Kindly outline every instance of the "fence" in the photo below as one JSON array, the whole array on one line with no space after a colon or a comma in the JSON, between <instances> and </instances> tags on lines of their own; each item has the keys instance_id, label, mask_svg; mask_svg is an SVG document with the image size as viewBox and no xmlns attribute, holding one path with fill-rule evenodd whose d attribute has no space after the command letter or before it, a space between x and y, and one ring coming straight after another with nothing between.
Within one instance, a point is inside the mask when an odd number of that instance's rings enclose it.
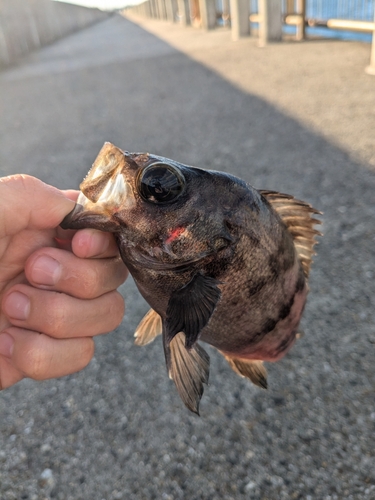
<instances>
[{"instance_id":1,"label":"fence","mask_svg":"<svg viewBox=\"0 0 375 500\"><path fill-rule=\"evenodd\" d=\"M97 9L93 9L47 0L0 0L0 66L4 66L14 62L21 56L39 47L47 44L70 33L108 17L108 14Z\"/></svg>"},{"instance_id":2,"label":"fence","mask_svg":"<svg viewBox=\"0 0 375 500\"><path fill-rule=\"evenodd\" d=\"M201 27L205 29L212 29L219 25L230 26L234 41L253 32L257 34L260 47L272 41L281 41L284 34L293 35L297 41L312 36L331 36L340 37L340 32L347 38L354 37L353 33L360 33L360 39L372 42L370 65L366 69L367 73L375 75L375 0L220 0L147 0L129 10L143 16L162 19Z\"/></svg>"}]
</instances>

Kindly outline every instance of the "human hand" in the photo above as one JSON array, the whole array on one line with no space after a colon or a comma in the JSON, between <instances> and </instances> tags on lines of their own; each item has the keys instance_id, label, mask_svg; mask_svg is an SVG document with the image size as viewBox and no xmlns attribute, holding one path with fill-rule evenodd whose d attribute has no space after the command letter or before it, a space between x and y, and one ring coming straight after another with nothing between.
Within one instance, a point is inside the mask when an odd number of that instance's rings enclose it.
<instances>
[{"instance_id":1,"label":"human hand","mask_svg":"<svg viewBox=\"0 0 375 500\"><path fill-rule=\"evenodd\" d=\"M94 351L93 336L111 331L119 325L124 313L124 301L116 289L127 278L127 271L120 258L112 235L89 229L78 231L64 231L58 227L63 218L73 209L78 192L62 192L32 177L18 175L0 179L0 389L9 387L25 377L41 380L67 375L84 368L92 358Z\"/></svg>"}]
</instances>

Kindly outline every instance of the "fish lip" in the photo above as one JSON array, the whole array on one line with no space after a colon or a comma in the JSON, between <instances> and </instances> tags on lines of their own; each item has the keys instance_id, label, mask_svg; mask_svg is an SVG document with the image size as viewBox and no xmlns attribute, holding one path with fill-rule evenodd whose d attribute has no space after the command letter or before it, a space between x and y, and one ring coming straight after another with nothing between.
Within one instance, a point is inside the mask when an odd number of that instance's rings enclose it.
<instances>
[{"instance_id":1,"label":"fish lip","mask_svg":"<svg viewBox=\"0 0 375 500\"><path fill-rule=\"evenodd\" d=\"M76 203L72 211L67 214L64 218L60 224L60 226L64 229L75 229L75 225L79 222L80 216L84 211L84 208L82 204Z\"/></svg>"},{"instance_id":2,"label":"fish lip","mask_svg":"<svg viewBox=\"0 0 375 500\"><path fill-rule=\"evenodd\" d=\"M91 209L86 209L81 203L76 203L76 204L72 211L66 215L60 225L64 229L80 229L91 228L108 232L115 232L119 231L119 225L117 221L112 220L102 211L95 211Z\"/></svg>"}]
</instances>

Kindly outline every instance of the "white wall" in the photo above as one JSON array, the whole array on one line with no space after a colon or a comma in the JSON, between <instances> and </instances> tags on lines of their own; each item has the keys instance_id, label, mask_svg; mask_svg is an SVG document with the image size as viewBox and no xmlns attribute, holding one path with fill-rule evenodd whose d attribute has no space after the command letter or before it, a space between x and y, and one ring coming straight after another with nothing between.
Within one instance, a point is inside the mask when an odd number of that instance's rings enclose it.
<instances>
[{"instance_id":1,"label":"white wall","mask_svg":"<svg viewBox=\"0 0 375 500\"><path fill-rule=\"evenodd\" d=\"M14 62L21 56L44 45L48 44L72 32L106 18L109 14L96 9L91 9L79 6L47 0L0 0L0 66L5 66Z\"/></svg>"}]
</instances>

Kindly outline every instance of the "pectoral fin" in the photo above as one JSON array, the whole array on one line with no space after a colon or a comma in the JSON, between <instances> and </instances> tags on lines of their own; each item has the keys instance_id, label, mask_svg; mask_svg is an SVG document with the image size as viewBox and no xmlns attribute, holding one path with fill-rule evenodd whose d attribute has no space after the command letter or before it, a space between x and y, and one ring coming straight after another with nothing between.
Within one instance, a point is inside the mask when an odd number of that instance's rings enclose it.
<instances>
[{"instance_id":1,"label":"pectoral fin","mask_svg":"<svg viewBox=\"0 0 375 500\"><path fill-rule=\"evenodd\" d=\"M200 332L207 324L221 296L221 292L218 286L219 282L213 278L203 275L199 273L186 285L172 294L167 307L165 329L166 327L166 342L169 343L177 333L184 332L185 336L185 347L190 350L198 338Z\"/></svg>"},{"instance_id":2,"label":"pectoral fin","mask_svg":"<svg viewBox=\"0 0 375 500\"><path fill-rule=\"evenodd\" d=\"M205 350L197 343L188 351L185 346L185 333L179 332L174 337L169 344L169 346L164 345L169 376L174 382L181 398L186 407L193 412L199 415L199 405L204 389L203 384L208 384L209 372L209 357Z\"/></svg>"},{"instance_id":3,"label":"pectoral fin","mask_svg":"<svg viewBox=\"0 0 375 500\"><path fill-rule=\"evenodd\" d=\"M259 360L248 360L230 357L222 353L229 364L234 371L240 376L249 378L254 384L262 388L267 389L268 386L267 381L267 372L263 365L263 362Z\"/></svg>"},{"instance_id":4,"label":"pectoral fin","mask_svg":"<svg viewBox=\"0 0 375 500\"><path fill-rule=\"evenodd\" d=\"M159 314L151 308L140 322L134 334L135 340L135 345L143 346L153 341L156 337L162 333L162 320Z\"/></svg>"}]
</instances>

